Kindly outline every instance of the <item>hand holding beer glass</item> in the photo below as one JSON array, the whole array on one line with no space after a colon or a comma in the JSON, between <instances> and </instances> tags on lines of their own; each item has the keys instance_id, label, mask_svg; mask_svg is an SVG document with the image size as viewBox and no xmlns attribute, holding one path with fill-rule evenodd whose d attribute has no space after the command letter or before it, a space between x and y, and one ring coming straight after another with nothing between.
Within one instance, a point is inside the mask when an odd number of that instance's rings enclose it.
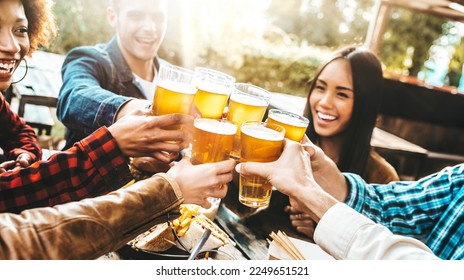
<instances>
[{"instance_id":1,"label":"hand holding beer glass","mask_svg":"<svg viewBox=\"0 0 464 280\"><path fill-rule=\"evenodd\" d=\"M271 123L279 125L285 128L285 138L298 142L301 142L304 137L307 128L309 124L309 120L304 117L287 111L276 109L270 109L268 115L267 123Z\"/></svg>"},{"instance_id":2,"label":"hand holding beer glass","mask_svg":"<svg viewBox=\"0 0 464 280\"><path fill-rule=\"evenodd\" d=\"M283 147L283 142L285 134L285 128L279 125L262 122L246 122L241 125L241 151L240 162L245 162L249 161L258 162L271 162L276 160L280 157ZM239 201L245 205L254 208L265 207L269 205L272 192L272 186L268 181L261 177L257 176L250 176L240 175L239 186Z\"/></svg>"},{"instance_id":3,"label":"hand holding beer glass","mask_svg":"<svg viewBox=\"0 0 464 280\"><path fill-rule=\"evenodd\" d=\"M195 165L199 164L220 162L229 159L230 153L232 149L235 135L238 127L234 124L225 120L201 118L194 119L194 128L191 158L191 163ZM217 212L220 202L220 198L208 198L212 206L208 209L200 209L200 211L212 220L213 220Z\"/></svg>"},{"instance_id":4,"label":"hand holding beer glass","mask_svg":"<svg viewBox=\"0 0 464 280\"><path fill-rule=\"evenodd\" d=\"M194 80L198 90L194 99L194 103L201 114L203 118L221 119L230 94L234 88L235 78L224 73L210 69L201 67L197 67L195 70Z\"/></svg>"}]
</instances>

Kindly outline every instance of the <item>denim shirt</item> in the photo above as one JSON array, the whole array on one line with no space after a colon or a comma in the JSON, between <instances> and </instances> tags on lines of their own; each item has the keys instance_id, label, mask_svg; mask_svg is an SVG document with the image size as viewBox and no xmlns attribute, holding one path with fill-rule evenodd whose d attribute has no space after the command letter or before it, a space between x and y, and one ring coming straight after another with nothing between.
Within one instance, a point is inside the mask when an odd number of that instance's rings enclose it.
<instances>
[{"instance_id":1,"label":"denim shirt","mask_svg":"<svg viewBox=\"0 0 464 280\"><path fill-rule=\"evenodd\" d=\"M78 47L68 52L62 67L62 74L63 84L60 90L57 107L57 117L66 127L66 145L64 149L71 147L74 143L84 138L102 126L109 126L114 123L119 108L127 102L135 98L146 99L141 86L135 79L131 69L125 60L119 48L115 36L109 43L92 46ZM160 60L156 56L154 60L155 67L159 69Z\"/></svg>"}]
</instances>

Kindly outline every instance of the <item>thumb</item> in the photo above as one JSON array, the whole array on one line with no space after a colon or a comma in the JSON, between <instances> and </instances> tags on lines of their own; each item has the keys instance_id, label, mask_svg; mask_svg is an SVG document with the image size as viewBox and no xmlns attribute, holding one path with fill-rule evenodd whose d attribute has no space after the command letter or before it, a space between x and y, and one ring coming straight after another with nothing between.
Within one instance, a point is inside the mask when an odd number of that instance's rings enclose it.
<instances>
[{"instance_id":1,"label":"thumb","mask_svg":"<svg viewBox=\"0 0 464 280\"><path fill-rule=\"evenodd\" d=\"M309 156L312 157L316 154L316 147L312 144L308 144L308 143L306 144L302 144L303 149L307 152L308 152Z\"/></svg>"},{"instance_id":2,"label":"thumb","mask_svg":"<svg viewBox=\"0 0 464 280\"><path fill-rule=\"evenodd\" d=\"M243 162L245 163L239 163L235 168L238 173L242 175L257 175L266 178L268 178L270 173L269 163L248 162Z\"/></svg>"}]
</instances>

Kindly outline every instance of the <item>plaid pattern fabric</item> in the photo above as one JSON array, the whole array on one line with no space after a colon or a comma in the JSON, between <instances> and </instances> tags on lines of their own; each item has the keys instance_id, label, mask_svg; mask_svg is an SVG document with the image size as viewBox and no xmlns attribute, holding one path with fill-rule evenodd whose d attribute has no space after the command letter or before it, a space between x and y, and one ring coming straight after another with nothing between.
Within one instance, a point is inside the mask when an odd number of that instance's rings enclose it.
<instances>
[{"instance_id":1,"label":"plaid pattern fabric","mask_svg":"<svg viewBox=\"0 0 464 280\"><path fill-rule=\"evenodd\" d=\"M49 206L96 196L102 195L121 187L132 179L129 171L127 158L123 155L113 137L106 128L102 127L91 135L76 144L69 150L55 154L46 161L36 162L28 168L0 174L0 211L18 213L28 208Z\"/></svg>"},{"instance_id":2,"label":"plaid pattern fabric","mask_svg":"<svg viewBox=\"0 0 464 280\"><path fill-rule=\"evenodd\" d=\"M28 125L16 113L12 111L8 103L0 92L0 147L4 150L7 160L16 160L17 156L27 151L34 162L40 160L42 156L42 152L39 146L37 138L33 129Z\"/></svg>"},{"instance_id":3,"label":"plaid pattern fabric","mask_svg":"<svg viewBox=\"0 0 464 280\"><path fill-rule=\"evenodd\" d=\"M367 184L356 174L344 173L350 187L349 195L345 203L374 221L386 226L394 233L413 237L422 241L439 257L443 259L464 259L464 163L453 167L448 167L437 173L426 177L418 181L392 182L385 185Z\"/></svg>"}]
</instances>

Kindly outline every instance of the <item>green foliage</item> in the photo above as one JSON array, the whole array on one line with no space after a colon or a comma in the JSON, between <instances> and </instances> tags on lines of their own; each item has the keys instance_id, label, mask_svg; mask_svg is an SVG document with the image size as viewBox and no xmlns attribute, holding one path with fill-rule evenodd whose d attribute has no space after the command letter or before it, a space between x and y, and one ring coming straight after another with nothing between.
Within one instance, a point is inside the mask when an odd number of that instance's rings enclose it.
<instances>
[{"instance_id":1,"label":"green foliage","mask_svg":"<svg viewBox=\"0 0 464 280\"><path fill-rule=\"evenodd\" d=\"M397 9L392 12L392 19L388 25L388 29L385 33L380 57L383 63L387 66L387 70L390 71L413 76L417 76L417 74L422 68L429 54L429 49L442 32L442 26L445 20L435 17L402 9ZM420 36L417 30L420 29Z\"/></svg>"},{"instance_id":2,"label":"green foliage","mask_svg":"<svg viewBox=\"0 0 464 280\"><path fill-rule=\"evenodd\" d=\"M107 22L106 15L106 11L107 1L97 0L55 0L55 5L54 10L59 28L59 32L58 36L48 51L56 53L64 54L74 47L84 45L93 45L97 43L108 41L114 32Z\"/></svg>"},{"instance_id":3,"label":"green foliage","mask_svg":"<svg viewBox=\"0 0 464 280\"><path fill-rule=\"evenodd\" d=\"M464 73L463 74L464 64L464 42L461 41L461 44L456 47L454 52L453 57L450 63L448 75L449 79L449 85L452 86L458 87L460 82L461 77Z\"/></svg>"}]
</instances>

